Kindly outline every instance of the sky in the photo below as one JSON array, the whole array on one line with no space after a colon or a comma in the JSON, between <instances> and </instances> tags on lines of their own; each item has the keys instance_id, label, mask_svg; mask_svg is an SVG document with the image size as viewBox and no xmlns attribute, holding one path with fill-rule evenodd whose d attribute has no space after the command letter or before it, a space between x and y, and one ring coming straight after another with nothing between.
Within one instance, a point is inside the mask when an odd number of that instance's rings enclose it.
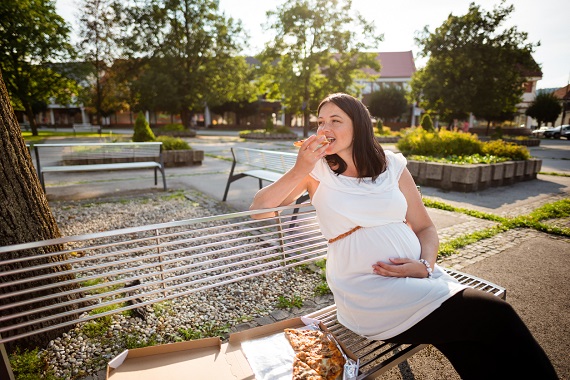
<instances>
[{"instance_id":1,"label":"sky","mask_svg":"<svg viewBox=\"0 0 570 380\"><path fill-rule=\"evenodd\" d=\"M419 49L414 42L415 31L421 31L426 25L431 32L443 23L450 13L458 16L467 13L470 3L474 1L484 10L489 11L500 4L500 0L390 0L353 0L353 8L376 26L376 32L384 35L384 39L375 50L384 52L405 51L413 50L417 68L425 66L425 60L417 58ZM506 4L514 4L515 9L507 21L507 26L516 25L519 31L528 33L528 42L540 42L540 46L535 49L534 58L541 67L544 76L538 83L537 88L553 88L566 86L570 81L570 34L567 27L570 4L569 0L509 0ZM275 9L286 0L219 0L220 8L228 16L241 20L244 28L249 34L249 46L244 53L252 55L261 51L270 34L263 29L262 25L266 20L266 12ZM73 26L77 10L77 0L56 0L57 12Z\"/></svg>"}]
</instances>

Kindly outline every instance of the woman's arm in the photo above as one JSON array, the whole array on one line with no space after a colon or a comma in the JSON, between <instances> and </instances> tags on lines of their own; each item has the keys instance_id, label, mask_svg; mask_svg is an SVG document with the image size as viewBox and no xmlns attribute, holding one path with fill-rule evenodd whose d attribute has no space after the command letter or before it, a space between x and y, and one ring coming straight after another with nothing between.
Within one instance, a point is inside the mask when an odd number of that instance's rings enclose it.
<instances>
[{"instance_id":1,"label":"woman's arm","mask_svg":"<svg viewBox=\"0 0 570 380\"><path fill-rule=\"evenodd\" d=\"M303 144L300 149L298 155L295 165L288 171L277 181L265 187L257 192L250 207L250 210L257 210L277 207L291 204L309 189L312 178L309 174L317 163L325 154L326 146L318 147L325 138L322 136L310 136ZM274 216L273 212L253 215L253 218L258 219Z\"/></svg>"},{"instance_id":2,"label":"woman's arm","mask_svg":"<svg viewBox=\"0 0 570 380\"><path fill-rule=\"evenodd\" d=\"M405 197L408 205L406 216L406 220L418 238L421 246L421 258L427 261L432 270L436 262L439 245L439 240L435 226L429 216L413 179L406 167L399 180L399 186L401 191ZM415 277L422 278L427 277L428 272L426 266L418 260L414 260L403 258L390 259L392 263L376 263L373 267L375 273L386 276L405 277Z\"/></svg>"}]
</instances>

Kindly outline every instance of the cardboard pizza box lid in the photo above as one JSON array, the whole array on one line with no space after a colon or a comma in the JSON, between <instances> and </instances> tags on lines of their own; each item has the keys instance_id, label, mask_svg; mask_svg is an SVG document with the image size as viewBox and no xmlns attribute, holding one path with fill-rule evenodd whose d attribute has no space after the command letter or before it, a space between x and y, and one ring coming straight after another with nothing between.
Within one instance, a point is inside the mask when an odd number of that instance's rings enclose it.
<instances>
[{"instance_id":1,"label":"cardboard pizza box lid","mask_svg":"<svg viewBox=\"0 0 570 380\"><path fill-rule=\"evenodd\" d=\"M318 321L302 317L286 320L236 333L230 335L228 343L222 343L218 337L126 350L110 361L107 367L107 380L146 380L165 379L169 380L188 379L252 380L256 379L241 347L242 342L259 338L281 332L286 328L298 328ZM346 354L355 360L355 356L341 345ZM326 327L321 324L320 328L326 331Z\"/></svg>"}]
</instances>

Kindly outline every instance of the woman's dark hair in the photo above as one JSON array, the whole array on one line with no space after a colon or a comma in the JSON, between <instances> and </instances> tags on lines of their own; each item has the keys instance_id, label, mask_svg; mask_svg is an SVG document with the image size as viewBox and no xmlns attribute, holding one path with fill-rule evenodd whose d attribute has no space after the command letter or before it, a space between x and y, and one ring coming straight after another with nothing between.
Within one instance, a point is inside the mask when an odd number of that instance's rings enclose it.
<instances>
[{"instance_id":1,"label":"woman's dark hair","mask_svg":"<svg viewBox=\"0 0 570 380\"><path fill-rule=\"evenodd\" d=\"M370 113L364 104L359 100L349 95L342 93L336 93L329 95L320 102L317 111L317 115L323 106L328 103L333 103L349 116L352 121L353 127L353 145L352 154L359 178L364 178L371 177L373 181L383 172L386 170L386 161L385 154L382 148L375 138ZM326 160L331 166L336 167L335 174L341 174L347 169L347 165L341 157L336 154L326 156Z\"/></svg>"}]
</instances>

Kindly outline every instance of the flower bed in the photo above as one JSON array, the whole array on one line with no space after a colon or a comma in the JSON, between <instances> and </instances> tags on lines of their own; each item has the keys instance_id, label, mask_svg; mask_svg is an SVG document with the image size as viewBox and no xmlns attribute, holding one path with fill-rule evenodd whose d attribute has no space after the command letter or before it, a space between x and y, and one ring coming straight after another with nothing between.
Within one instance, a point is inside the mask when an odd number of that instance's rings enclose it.
<instances>
[{"instance_id":1,"label":"flower bed","mask_svg":"<svg viewBox=\"0 0 570 380\"><path fill-rule=\"evenodd\" d=\"M434 187L446 190L467 192L471 192L493 187L508 185L518 182L535 179L542 166L542 160L532 158L524 161L509 161L491 164L467 164L463 165L409 160L407 167L418 185Z\"/></svg>"}]
</instances>

